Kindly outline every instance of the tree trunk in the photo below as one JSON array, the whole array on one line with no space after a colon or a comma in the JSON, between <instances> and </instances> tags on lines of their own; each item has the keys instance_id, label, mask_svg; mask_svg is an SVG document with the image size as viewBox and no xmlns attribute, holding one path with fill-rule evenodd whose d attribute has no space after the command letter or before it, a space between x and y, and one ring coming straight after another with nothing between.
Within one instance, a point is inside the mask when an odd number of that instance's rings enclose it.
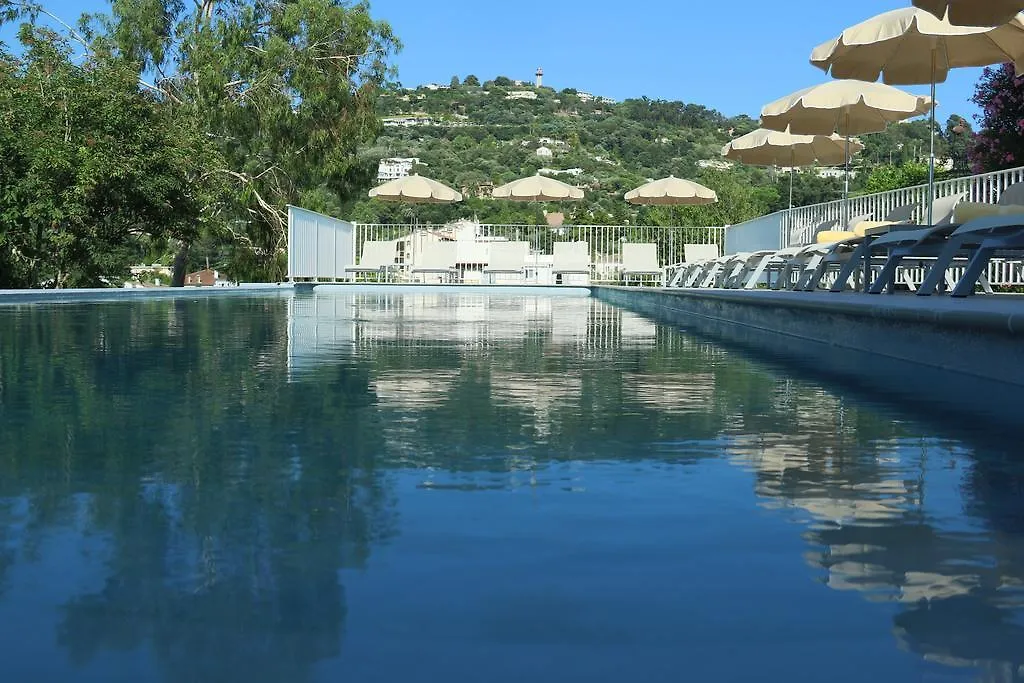
<instances>
[{"instance_id":1,"label":"tree trunk","mask_svg":"<svg viewBox=\"0 0 1024 683\"><path fill-rule=\"evenodd\" d=\"M178 251L174 259L172 271L171 287L183 287L185 283L187 260L191 245L190 242L182 242Z\"/></svg>"}]
</instances>

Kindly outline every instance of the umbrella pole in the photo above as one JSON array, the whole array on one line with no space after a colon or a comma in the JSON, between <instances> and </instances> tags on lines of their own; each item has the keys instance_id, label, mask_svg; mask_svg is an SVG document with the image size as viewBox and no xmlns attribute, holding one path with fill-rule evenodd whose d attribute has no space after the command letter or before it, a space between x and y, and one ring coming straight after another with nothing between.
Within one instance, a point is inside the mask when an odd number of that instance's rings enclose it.
<instances>
[{"instance_id":1,"label":"umbrella pole","mask_svg":"<svg viewBox=\"0 0 1024 683\"><path fill-rule=\"evenodd\" d=\"M933 225L933 214L935 175L935 137L936 115L936 49L931 50L931 101L930 124L930 151L928 185L927 210L927 225Z\"/></svg>"},{"instance_id":2,"label":"umbrella pole","mask_svg":"<svg viewBox=\"0 0 1024 683\"><path fill-rule=\"evenodd\" d=\"M790 168L790 174L789 197L789 209L792 210L793 208L793 199L794 183L795 169L792 165Z\"/></svg>"},{"instance_id":3,"label":"umbrella pole","mask_svg":"<svg viewBox=\"0 0 1024 683\"><path fill-rule=\"evenodd\" d=\"M845 163L844 196L842 218L844 229L849 220L849 196L850 174L850 145L849 122L849 114L847 114L847 131L845 143Z\"/></svg>"}]
</instances>

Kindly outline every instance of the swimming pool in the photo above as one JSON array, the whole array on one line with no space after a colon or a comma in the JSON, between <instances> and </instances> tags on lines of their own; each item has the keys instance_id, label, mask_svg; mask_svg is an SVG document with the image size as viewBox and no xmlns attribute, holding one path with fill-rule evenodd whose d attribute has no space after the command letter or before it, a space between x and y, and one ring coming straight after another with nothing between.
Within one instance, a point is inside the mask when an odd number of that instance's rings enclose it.
<instances>
[{"instance_id":1,"label":"swimming pool","mask_svg":"<svg viewBox=\"0 0 1024 683\"><path fill-rule=\"evenodd\" d=\"M680 331L586 296L359 291L0 306L0 644L7 681L350 681L1017 680L1024 673L1024 472L1014 435L928 417L766 359Z\"/></svg>"}]
</instances>

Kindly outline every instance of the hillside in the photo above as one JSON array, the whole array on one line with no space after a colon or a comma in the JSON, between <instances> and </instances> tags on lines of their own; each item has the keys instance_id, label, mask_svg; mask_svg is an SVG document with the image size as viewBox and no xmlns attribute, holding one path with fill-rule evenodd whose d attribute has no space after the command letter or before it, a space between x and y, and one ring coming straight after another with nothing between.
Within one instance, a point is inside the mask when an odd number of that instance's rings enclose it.
<instances>
[{"instance_id":1,"label":"hillside","mask_svg":"<svg viewBox=\"0 0 1024 683\"><path fill-rule=\"evenodd\" d=\"M770 170L724 164L718 154L729 139L757 128L758 122L749 116L729 117L697 104L641 98L619 102L571 89L557 91L500 77L483 83L471 75L462 82L453 78L450 85L428 85L413 90L393 87L381 94L378 110L384 127L376 145L363 153L368 164L387 157L415 157L421 161L415 170L462 189L468 200L457 206L395 206L365 199L347 208L354 219L365 222L404 221L414 215L421 221L440 221L474 215L486 222L542 222L542 206L490 200L490 187L540 171L587 189L587 200L561 210L575 223L728 224L782 208L788 199L788 175L777 179ZM714 207L676 209L631 207L622 200L622 193L650 179L671 175L696 179L718 190L722 201ZM872 170L881 165L919 160L928 152L926 120L892 126L887 132L862 138L868 148L856 162L855 190L860 188ZM819 178L813 170L799 175L795 195L798 205L824 201L841 196L841 180ZM945 140L940 141L940 154L946 153Z\"/></svg>"}]
</instances>

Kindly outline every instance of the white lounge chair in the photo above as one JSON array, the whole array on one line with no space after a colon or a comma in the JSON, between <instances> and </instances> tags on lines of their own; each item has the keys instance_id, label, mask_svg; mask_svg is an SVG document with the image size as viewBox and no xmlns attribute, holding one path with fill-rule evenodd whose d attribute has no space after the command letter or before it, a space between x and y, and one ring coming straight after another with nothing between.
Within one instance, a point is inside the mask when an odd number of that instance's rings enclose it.
<instances>
[{"instance_id":1,"label":"white lounge chair","mask_svg":"<svg viewBox=\"0 0 1024 683\"><path fill-rule=\"evenodd\" d=\"M577 284L588 285L590 280L591 267L589 243L582 242L555 242L553 250L553 259L552 272L556 277L556 283L559 279L562 284Z\"/></svg>"},{"instance_id":2,"label":"white lounge chair","mask_svg":"<svg viewBox=\"0 0 1024 683\"><path fill-rule=\"evenodd\" d=\"M390 272L394 267L396 262L396 253L397 243L393 241L374 241L366 240L362 246L362 252L359 264L345 267L345 273L351 273L356 279L361 274L376 274L379 279L382 275L385 281L389 280Z\"/></svg>"},{"instance_id":3,"label":"white lounge chair","mask_svg":"<svg viewBox=\"0 0 1024 683\"><path fill-rule=\"evenodd\" d=\"M669 287L692 286L692 284L687 284L696 269L701 268L705 264L719 257L720 253L718 244L685 244L683 249L684 255L684 264L675 273L669 283Z\"/></svg>"},{"instance_id":4,"label":"white lounge chair","mask_svg":"<svg viewBox=\"0 0 1024 683\"><path fill-rule=\"evenodd\" d=\"M427 241L424 245L421 253L411 269L412 273L424 276L429 275L438 275L441 282L450 282L455 274L456 252L457 246L455 242L447 241Z\"/></svg>"},{"instance_id":5,"label":"white lounge chair","mask_svg":"<svg viewBox=\"0 0 1024 683\"><path fill-rule=\"evenodd\" d=\"M670 287L690 287L694 286L694 282L698 279L701 272L705 269L712 259L690 263L685 263L677 270L669 284Z\"/></svg>"},{"instance_id":6,"label":"white lounge chair","mask_svg":"<svg viewBox=\"0 0 1024 683\"><path fill-rule=\"evenodd\" d=\"M652 243L632 244L622 244L622 255L624 284L628 286L632 278L642 281L646 277L655 276L661 283L662 270L658 262L657 245Z\"/></svg>"},{"instance_id":7,"label":"white lounge chair","mask_svg":"<svg viewBox=\"0 0 1024 683\"><path fill-rule=\"evenodd\" d=\"M701 276L694 285L700 288L714 288L720 286L724 279L726 266L731 261L731 256L721 256L708 262L702 272Z\"/></svg>"},{"instance_id":8,"label":"white lounge chair","mask_svg":"<svg viewBox=\"0 0 1024 683\"><path fill-rule=\"evenodd\" d=\"M731 266L727 266L730 272L726 276L723 287L733 289L756 289L769 263L775 252L771 250L762 250L760 251L743 253L734 255Z\"/></svg>"},{"instance_id":9,"label":"white lounge chair","mask_svg":"<svg viewBox=\"0 0 1024 683\"><path fill-rule=\"evenodd\" d=\"M482 270L490 284L519 283L524 282L526 261L529 251L529 243L524 241L517 242L494 242L489 245L488 265Z\"/></svg>"},{"instance_id":10,"label":"white lounge chair","mask_svg":"<svg viewBox=\"0 0 1024 683\"><path fill-rule=\"evenodd\" d=\"M686 288L690 288L698 286L704 280L704 276L713 265L717 258L697 262L689 265L683 273L684 277L681 281L678 286Z\"/></svg>"}]
</instances>

